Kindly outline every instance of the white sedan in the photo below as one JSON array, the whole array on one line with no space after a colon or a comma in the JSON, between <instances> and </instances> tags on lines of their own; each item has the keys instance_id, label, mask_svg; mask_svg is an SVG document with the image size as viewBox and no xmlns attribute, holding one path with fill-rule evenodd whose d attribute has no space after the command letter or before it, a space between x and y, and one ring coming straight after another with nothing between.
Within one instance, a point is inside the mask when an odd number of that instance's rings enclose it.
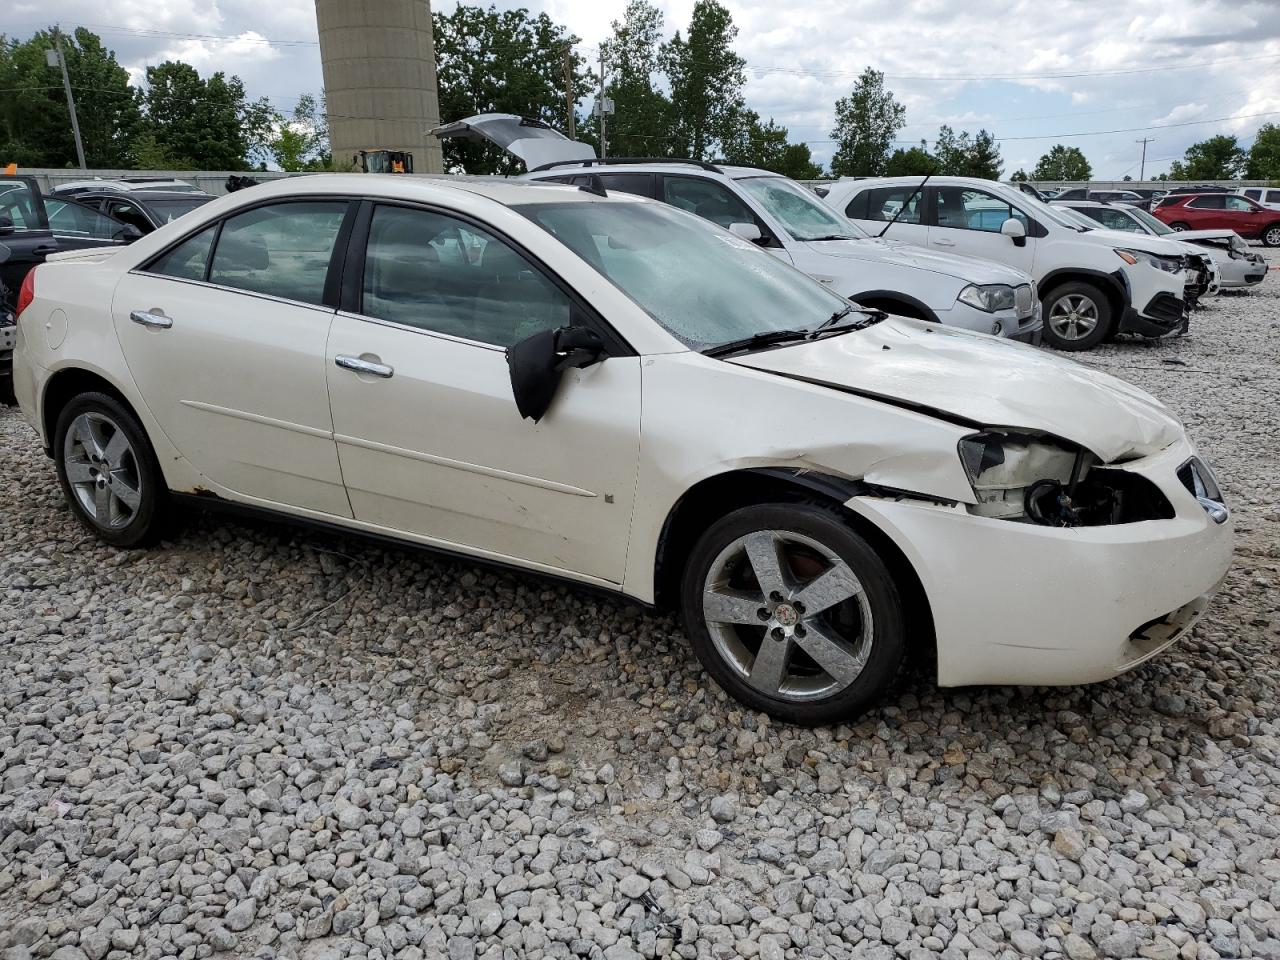
<instances>
[{"instance_id":1,"label":"white sedan","mask_svg":"<svg viewBox=\"0 0 1280 960\"><path fill-rule=\"evenodd\" d=\"M908 655L935 653L939 683L1069 684L1110 678L1152 656L1191 629L1231 562L1232 524L1213 477L1176 419L1155 399L1122 382L1015 342L859 309L747 241L669 205L567 186L335 175L281 181L218 199L125 248L56 255L31 273L21 293L14 381L23 412L40 436L75 516L107 543L132 547L155 539L167 511L184 500L221 503L536 571L677 608L706 671L744 704L796 722L848 719L883 693Z\"/></svg>"}]
</instances>

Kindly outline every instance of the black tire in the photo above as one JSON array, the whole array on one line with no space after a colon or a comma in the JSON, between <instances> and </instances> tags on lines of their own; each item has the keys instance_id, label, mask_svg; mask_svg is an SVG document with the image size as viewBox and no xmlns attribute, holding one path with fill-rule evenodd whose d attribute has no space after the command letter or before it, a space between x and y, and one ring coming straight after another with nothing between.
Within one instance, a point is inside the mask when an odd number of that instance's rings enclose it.
<instances>
[{"instance_id":1,"label":"black tire","mask_svg":"<svg viewBox=\"0 0 1280 960\"><path fill-rule=\"evenodd\" d=\"M833 508L807 503L777 503L743 507L718 520L702 534L688 557L682 581L681 606L684 624L700 662L722 689L747 706L792 723L815 725L849 720L871 706L890 689L904 665L906 648L902 603L890 571L869 544L855 532ZM713 637L703 595L714 567L718 578L723 560L744 537L772 535L791 577L808 564L813 572L789 584L793 588L775 606L767 597L744 550L735 568L761 599L743 600L749 608L758 602L773 606L772 619L717 623ZM826 574L851 572L861 590L823 610L806 611L796 598ZM769 694L750 680L765 644L771 644L783 679ZM834 647L846 680L820 666L810 650L833 651L823 636L838 639ZM789 636L770 637L781 632L783 606L790 608ZM725 582L735 601L741 599L736 584ZM829 557L820 557L811 545L818 544ZM848 586L838 586L831 596L839 596ZM840 569L831 557L848 566ZM759 616L753 608L744 616Z\"/></svg>"},{"instance_id":2,"label":"black tire","mask_svg":"<svg viewBox=\"0 0 1280 960\"><path fill-rule=\"evenodd\" d=\"M1171 229L1177 232L1182 232L1190 229L1190 224L1183 222L1174 222L1169 225Z\"/></svg>"},{"instance_id":3,"label":"black tire","mask_svg":"<svg viewBox=\"0 0 1280 960\"><path fill-rule=\"evenodd\" d=\"M103 541L121 548L141 547L154 542L160 537L167 517L169 501L167 488L153 449L141 425L131 411L111 395L96 392L77 395L60 412L54 434L54 452L57 475L65 497L78 520ZM68 437L75 424L77 437L84 422L83 417L103 431L99 437L107 447L117 431L123 434L128 446L113 465L107 460L94 460L89 445ZM109 488L105 523L97 519L82 497L94 498L94 492L104 488L107 478L119 487ZM118 494L112 499L111 489L130 491L130 500L136 492L136 505L128 506ZM85 474L76 467L84 468L94 478L87 481L79 478ZM73 483L68 470L76 470L78 479ZM92 509L99 509L96 499Z\"/></svg>"},{"instance_id":4,"label":"black tire","mask_svg":"<svg viewBox=\"0 0 1280 960\"><path fill-rule=\"evenodd\" d=\"M1112 307L1108 298L1099 287L1086 281L1070 281L1054 287L1042 295L1043 331L1043 343L1056 349L1071 352L1090 350L1112 335L1114 320ZM1055 329L1054 309L1064 303L1080 303L1082 299L1091 305L1090 309L1096 317L1096 324L1086 333L1074 338L1067 332L1071 329L1079 329L1078 325L1064 320L1061 325L1064 330Z\"/></svg>"},{"instance_id":5,"label":"black tire","mask_svg":"<svg viewBox=\"0 0 1280 960\"><path fill-rule=\"evenodd\" d=\"M1267 225L1261 232L1260 238L1264 246L1269 247L1276 247L1280 246L1280 221Z\"/></svg>"}]
</instances>

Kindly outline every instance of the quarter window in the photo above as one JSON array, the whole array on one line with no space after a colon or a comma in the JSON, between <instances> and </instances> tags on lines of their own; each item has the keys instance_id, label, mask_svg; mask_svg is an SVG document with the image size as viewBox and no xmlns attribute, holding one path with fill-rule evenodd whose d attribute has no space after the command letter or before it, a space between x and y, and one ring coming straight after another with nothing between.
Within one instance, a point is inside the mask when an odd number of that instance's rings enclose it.
<instances>
[{"instance_id":1,"label":"quarter window","mask_svg":"<svg viewBox=\"0 0 1280 960\"><path fill-rule=\"evenodd\" d=\"M346 201L299 201L258 207L225 220L214 252L208 278L212 283L311 304L322 304L325 283L335 243L347 206Z\"/></svg>"},{"instance_id":2,"label":"quarter window","mask_svg":"<svg viewBox=\"0 0 1280 960\"><path fill-rule=\"evenodd\" d=\"M999 232L1003 223L1010 218L1018 219L1028 231L1030 224L1025 214L1002 199L984 191L957 187L940 186L936 189L937 205L937 226L988 232Z\"/></svg>"},{"instance_id":3,"label":"quarter window","mask_svg":"<svg viewBox=\"0 0 1280 960\"><path fill-rule=\"evenodd\" d=\"M148 266L149 272L174 278L192 280L204 280L207 272L209 256L217 228L216 224L187 239L163 254Z\"/></svg>"},{"instance_id":4,"label":"quarter window","mask_svg":"<svg viewBox=\"0 0 1280 960\"><path fill-rule=\"evenodd\" d=\"M364 270L361 312L367 316L502 347L511 346L534 334L570 324L571 301L559 288L505 241L471 224L438 213L391 206L377 206L372 217Z\"/></svg>"}]
</instances>

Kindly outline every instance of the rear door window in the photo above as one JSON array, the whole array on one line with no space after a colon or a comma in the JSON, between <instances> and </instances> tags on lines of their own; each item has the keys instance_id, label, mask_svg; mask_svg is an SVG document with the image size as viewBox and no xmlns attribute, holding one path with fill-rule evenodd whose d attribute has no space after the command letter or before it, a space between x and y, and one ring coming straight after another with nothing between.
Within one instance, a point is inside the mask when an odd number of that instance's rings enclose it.
<instances>
[{"instance_id":1,"label":"rear door window","mask_svg":"<svg viewBox=\"0 0 1280 960\"><path fill-rule=\"evenodd\" d=\"M42 202L29 182L22 178L2 177L0 181L0 217L7 218L16 232L49 229Z\"/></svg>"},{"instance_id":2,"label":"rear door window","mask_svg":"<svg viewBox=\"0 0 1280 960\"><path fill-rule=\"evenodd\" d=\"M617 191L647 197L654 198L655 182L655 175L651 173L600 173L599 177L602 184L608 191Z\"/></svg>"},{"instance_id":3,"label":"rear door window","mask_svg":"<svg viewBox=\"0 0 1280 960\"><path fill-rule=\"evenodd\" d=\"M325 284L337 237L347 209L347 202L339 199L285 202L258 207L225 220L214 251L208 278L210 283L311 304L322 305Z\"/></svg>"},{"instance_id":4,"label":"rear door window","mask_svg":"<svg viewBox=\"0 0 1280 960\"><path fill-rule=\"evenodd\" d=\"M1197 209L1215 209L1220 210L1226 208L1226 197L1222 194L1205 194L1193 198L1186 204L1188 208Z\"/></svg>"},{"instance_id":5,"label":"rear door window","mask_svg":"<svg viewBox=\"0 0 1280 960\"><path fill-rule=\"evenodd\" d=\"M897 217L898 223L922 224L925 204L925 191L914 186L874 188L862 192L846 209L846 214L852 218L889 221Z\"/></svg>"},{"instance_id":6,"label":"rear door window","mask_svg":"<svg viewBox=\"0 0 1280 960\"><path fill-rule=\"evenodd\" d=\"M163 254L149 265L148 272L181 279L204 281L206 276L209 257L217 229L216 224L181 242Z\"/></svg>"}]
</instances>

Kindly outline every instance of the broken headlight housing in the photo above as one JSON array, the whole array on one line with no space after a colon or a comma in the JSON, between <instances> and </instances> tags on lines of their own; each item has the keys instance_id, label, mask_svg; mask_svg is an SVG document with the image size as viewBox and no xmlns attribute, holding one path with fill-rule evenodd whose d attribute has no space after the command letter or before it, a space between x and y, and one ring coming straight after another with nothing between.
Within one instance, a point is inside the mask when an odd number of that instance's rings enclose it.
<instances>
[{"instance_id":1,"label":"broken headlight housing","mask_svg":"<svg viewBox=\"0 0 1280 960\"><path fill-rule=\"evenodd\" d=\"M1052 437L1024 432L990 430L961 439L959 443L959 454L978 503L970 511L981 516L1004 519L1022 519L1028 515L1028 494L1045 480L1064 490L1071 482L1079 460L1083 460L1083 452Z\"/></svg>"},{"instance_id":2,"label":"broken headlight housing","mask_svg":"<svg viewBox=\"0 0 1280 960\"><path fill-rule=\"evenodd\" d=\"M1142 262L1159 270L1170 273L1178 273L1185 269L1183 258L1162 256L1145 251L1125 248L1116 248L1115 253L1128 264L1133 265Z\"/></svg>"},{"instance_id":3,"label":"broken headlight housing","mask_svg":"<svg viewBox=\"0 0 1280 960\"><path fill-rule=\"evenodd\" d=\"M1144 475L1112 465L1102 465L1092 453L1078 446L1046 434L989 428L959 441L959 455L978 502L968 508L973 515L1059 527L1096 526L1173 518L1174 509L1160 489Z\"/></svg>"}]
</instances>

